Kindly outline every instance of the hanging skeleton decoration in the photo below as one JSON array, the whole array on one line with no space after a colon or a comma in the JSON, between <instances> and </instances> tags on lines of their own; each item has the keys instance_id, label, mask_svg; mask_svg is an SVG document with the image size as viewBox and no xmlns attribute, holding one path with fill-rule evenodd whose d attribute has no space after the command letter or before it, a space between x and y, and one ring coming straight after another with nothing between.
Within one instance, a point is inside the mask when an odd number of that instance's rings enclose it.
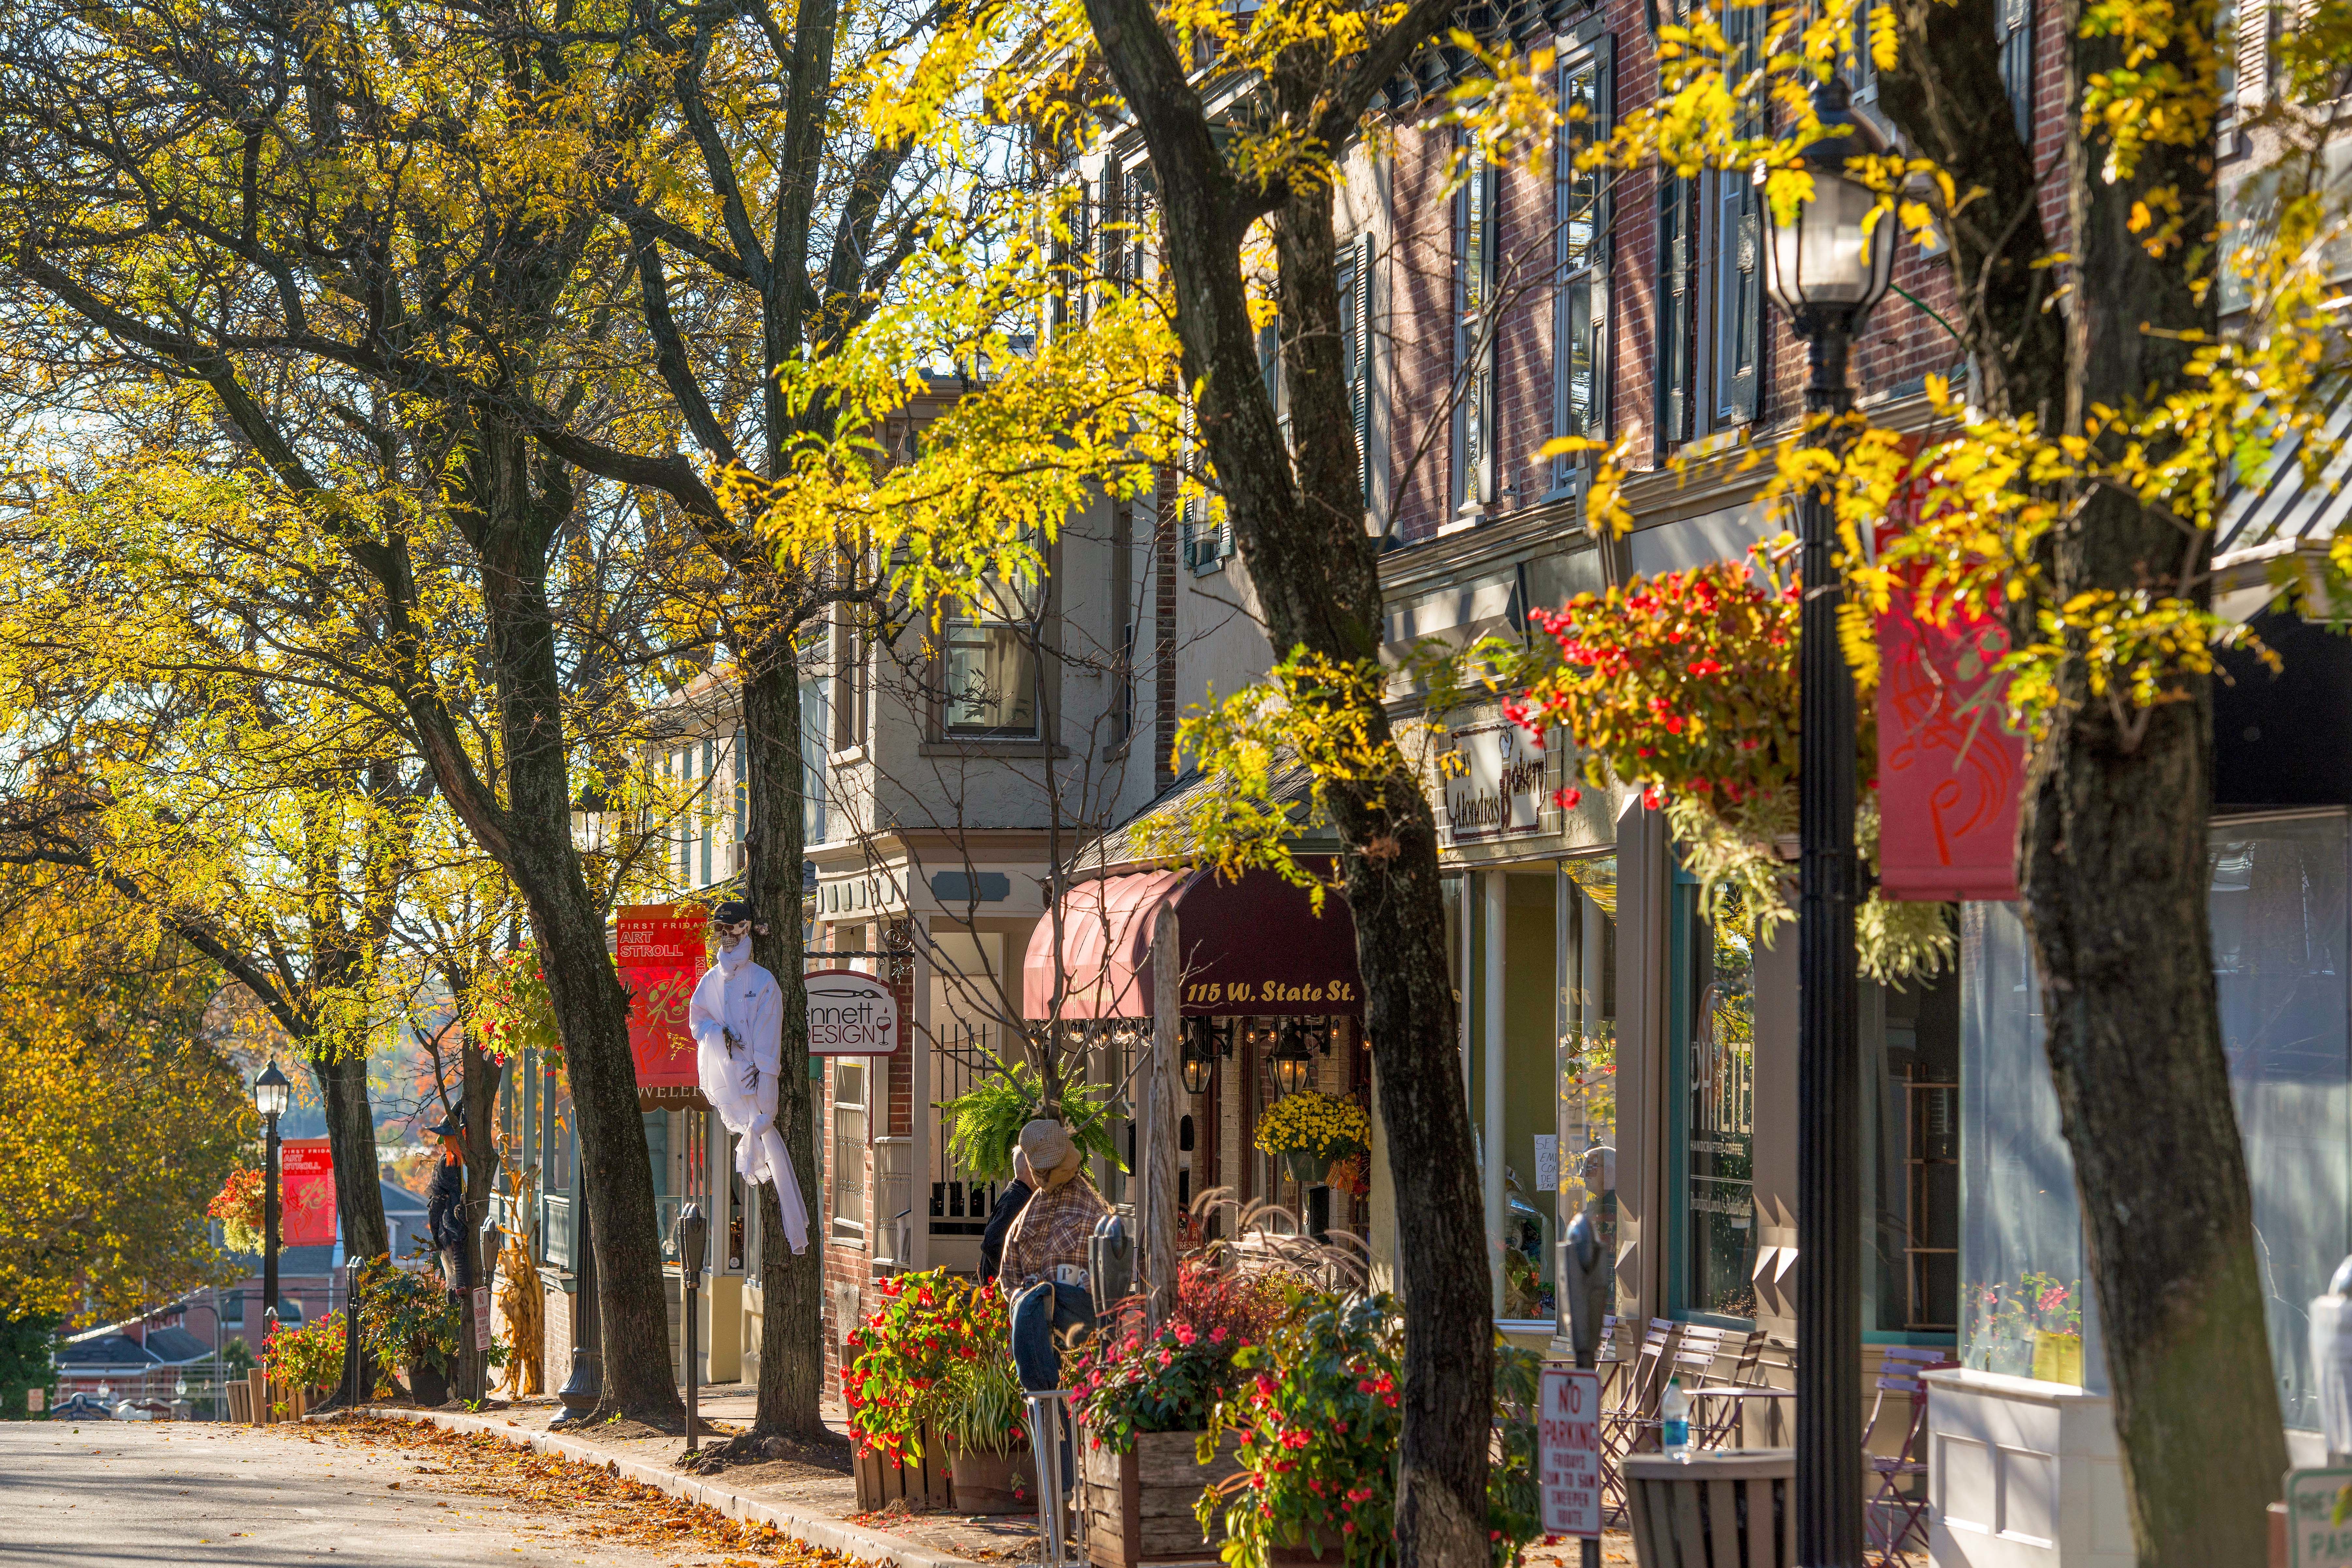
<instances>
[{"instance_id":1,"label":"hanging skeleton decoration","mask_svg":"<svg viewBox=\"0 0 2352 1568\"><path fill-rule=\"evenodd\" d=\"M807 1246L807 1215L782 1134L776 1124L782 1016L782 991L772 973L751 961L753 913L749 902L729 900L713 909L710 927L719 950L717 963L700 977L688 1005L688 1028L697 1044L698 1074L704 1094L727 1127L741 1138L735 1165L745 1182L773 1182L790 1250L801 1254Z\"/></svg>"}]
</instances>

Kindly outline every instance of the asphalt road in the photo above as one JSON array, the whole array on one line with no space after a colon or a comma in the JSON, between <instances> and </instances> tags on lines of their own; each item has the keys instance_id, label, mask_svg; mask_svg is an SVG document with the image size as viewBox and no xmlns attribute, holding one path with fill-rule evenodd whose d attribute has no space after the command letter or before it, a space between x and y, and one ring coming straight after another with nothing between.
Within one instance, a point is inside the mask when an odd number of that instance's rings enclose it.
<instances>
[{"instance_id":1,"label":"asphalt road","mask_svg":"<svg viewBox=\"0 0 2352 1568\"><path fill-rule=\"evenodd\" d=\"M180 1564L281 1565L321 1563L427 1568L442 1565L585 1563L603 1568L719 1561L705 1553L650 1552L581 1541L561 1521L497 1500L435 1492L395 1451L307 1441L285 1426L263 1430L210 1423L131 1424L0 1421L0 1566L16 1568L177 1568Z\"/></svg>"}]
</instances>

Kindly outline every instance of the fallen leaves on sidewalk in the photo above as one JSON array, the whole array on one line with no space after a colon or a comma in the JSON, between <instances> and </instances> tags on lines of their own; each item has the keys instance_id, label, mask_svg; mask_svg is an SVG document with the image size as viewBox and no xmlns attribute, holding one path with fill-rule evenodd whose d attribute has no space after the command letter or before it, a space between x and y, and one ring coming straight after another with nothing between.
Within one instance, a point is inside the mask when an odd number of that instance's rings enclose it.
<instances>
[{"instance_id":1,"label":"fallen leaves on sidewalk","mask_svg":"<svg viewBox=\"0 0 2352 1568\"><path fill-rule=\"evenodd\" d=\"M841 1553L808 1546L765 1524L743 1522L593 1465L543 1454L488 1433L455 1433L437 1426L347 1415L310 1426L337 1439L360 1446L394 1449L415 1462L409 1489L426 1488L503 1500L528 1510L559 1516L576 1535L610 1542L677 1552L752 1554L729 1562L782 1561L805 1568L856 1568L853 1560Z\"/></svg>"}]
</instances>

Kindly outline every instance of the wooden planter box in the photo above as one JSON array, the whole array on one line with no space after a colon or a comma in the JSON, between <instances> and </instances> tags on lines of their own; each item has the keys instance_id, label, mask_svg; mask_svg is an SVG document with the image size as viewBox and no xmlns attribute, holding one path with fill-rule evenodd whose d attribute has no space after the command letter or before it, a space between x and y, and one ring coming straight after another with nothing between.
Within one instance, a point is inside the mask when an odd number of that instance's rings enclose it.
<instances>
[{"instance_id":1,"label":"wooden planter box","mask_svg":"<svg viewBox=\"0 0 2352 1568\"><path fill-rule=\"evenodd\" d=\"M1224 1535L1221 1527L1213 1528L1205 1542L1194 1510L1202 1490L1238 1473L1233 1433L1223 1436L1214 1461L1204 1467L1196 1462L1198 1433L1139 1434L1133 1450L1122 1455L1094 1447L1081 1425L1075 1438L1079 1475L1079 1517L1087 1560L1096 1568L1137 1568L1138 1564L1216 1563Z\"/></svg>"},{"instance_id":2,"label":"wooden planter box","mask_svg":"<svg viewBox=\"0 0 2352 1568\"><path fill-rule=\"evenodd\" d=\"M878 1510L896 1501L903 1501L908 1510L917 1512L948 1510L953 1503L950 1455L944 1439L928 1424L919 1432L920 1458L902 1463L890 1462L879 1454L862 1454L856 1458L855 1474L857 1509L864 1513Z\"/></svg>"}]
</instances>

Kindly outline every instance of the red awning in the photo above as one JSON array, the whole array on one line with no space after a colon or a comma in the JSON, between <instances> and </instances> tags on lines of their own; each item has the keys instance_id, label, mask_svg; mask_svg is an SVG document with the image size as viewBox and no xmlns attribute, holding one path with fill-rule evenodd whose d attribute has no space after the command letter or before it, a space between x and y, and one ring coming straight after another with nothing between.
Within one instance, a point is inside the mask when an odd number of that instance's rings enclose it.
<instances>
[{"instance_id":1,"label":"red awning","mask_svg":"<svg viewBox=\"0 0 2352 1568\"><path fill-rule=\"evenodd\" d=\"M1150 1016L1153 984L1151 948L1161 911L1176 910L1183 969L1181 1011L1185 1015L1362 1015L1363 1000L1352 921L1343 899L1330 896L1318 918L1306 892L1263 870L1226 881L1209 872L1158 870L1096 879L1069 888L1062 900L1060 927L1061 1002L1055 1009L1055 921L1050 915L1034 928L1024 963L1024 1013L1028 1018L1074 1020Z\"/></svg>"}]
</instances>

